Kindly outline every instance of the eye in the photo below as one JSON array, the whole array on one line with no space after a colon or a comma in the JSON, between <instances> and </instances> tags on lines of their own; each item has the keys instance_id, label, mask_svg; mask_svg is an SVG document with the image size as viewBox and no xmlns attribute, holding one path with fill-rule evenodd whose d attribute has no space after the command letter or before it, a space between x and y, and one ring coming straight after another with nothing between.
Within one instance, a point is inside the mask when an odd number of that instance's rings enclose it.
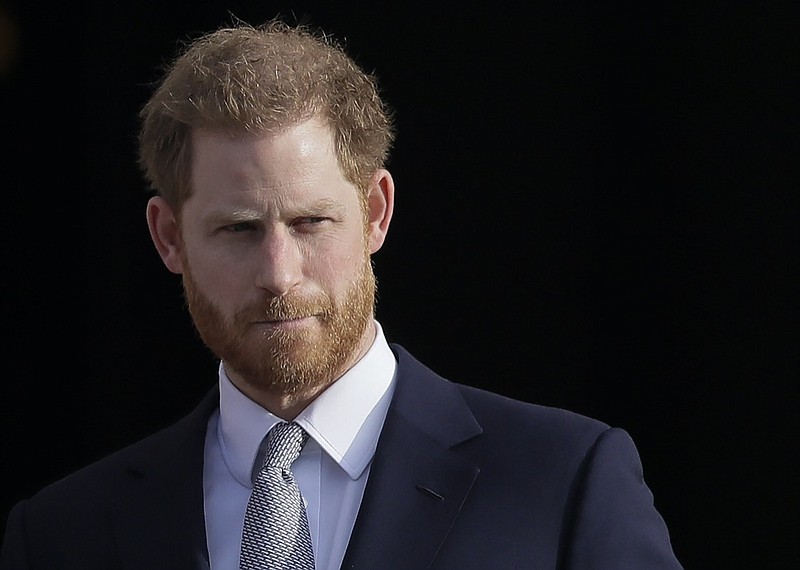
<instances>
[{"instance_id":1,"label":"eye","mask_svg":"<svg viewBox=\"0 0 800 570\"><path fill-rule=\"evenodd\" d=\"M329 218L320 216L304 216L306 217L297 218L291 225L299 229L304 228L312 228L320 225L329 220Z\"/></svg>"},{"instance_id":2,"label":"eye","mask_svg":"<svg viewBox=\"0 0 800 570\"><path fill-rule=\"evenodd\" d=\"M238 222L224 227L225 231L233 233L241 233L255 230L256 228L255 224L251 222Z\"/></svg>"}]
</instances>

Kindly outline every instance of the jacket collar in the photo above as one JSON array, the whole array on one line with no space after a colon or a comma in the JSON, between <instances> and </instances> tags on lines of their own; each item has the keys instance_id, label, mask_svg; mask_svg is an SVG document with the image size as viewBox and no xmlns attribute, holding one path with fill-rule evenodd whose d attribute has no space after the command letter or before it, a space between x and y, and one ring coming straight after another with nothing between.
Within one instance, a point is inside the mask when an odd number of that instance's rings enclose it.
<instances>
[{"instance_id":1,"label":"jacket collar","mask_svg":"<svg viewBox=\"0 0 800 570\"><path fill-rule=\"evenodd\" d=\"M392 348L399 360L396 390L378 445L359 513L342 568L352 570L380 567L384 570L428 567L438 551L480 472L477 466L452 450L456 445L480 435L481 429L455 385L443 379L417 361L401 346L392 344Z\"/></svg>"}]
</instances>

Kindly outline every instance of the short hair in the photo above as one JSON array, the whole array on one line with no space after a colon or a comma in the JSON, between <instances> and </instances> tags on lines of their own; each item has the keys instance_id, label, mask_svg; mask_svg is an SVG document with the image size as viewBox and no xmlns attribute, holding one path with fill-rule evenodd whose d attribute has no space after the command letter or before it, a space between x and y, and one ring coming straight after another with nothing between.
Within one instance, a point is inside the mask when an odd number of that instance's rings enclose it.
<instances>
[{"instance_id":1,"label":"short hair","mask_svg":"<svg viewBox=\"0 0 800 570\"><path fill-rule=\"evenodd\" d=\"M340 44L327 35L303 25L292 26L275 19L259 26L241 23L207 33L186 46L167 68L162 81L140 112L139 163L152 190L164 197L177 212L191 194L191 132L199 128L232 135L259 135L277 133L314 117L321 117L331 129L338 161L344 176L364 193L369 180L376 170L385 166L394 137L394 125L388 105L381 98L375 77L361 69Z\"/></svg>"}]
</instances>

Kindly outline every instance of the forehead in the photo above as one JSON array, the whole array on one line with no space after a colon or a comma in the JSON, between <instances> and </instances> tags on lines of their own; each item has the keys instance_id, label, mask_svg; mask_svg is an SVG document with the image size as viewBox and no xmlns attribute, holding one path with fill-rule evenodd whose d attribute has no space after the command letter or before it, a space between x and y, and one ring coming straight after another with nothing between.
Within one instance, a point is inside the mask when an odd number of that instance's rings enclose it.
<instances>
[{"instance_id":1,"label":"forehead","mask_svg":"<svg viewBox=\"0 0 800 570\"><path fill-rule=\"evenodd\" d=\"M192 133L192 174L203 175L217 173L252 175L257 172L262 176L272 176L278 178L284 178L307 174L313 170L334 165L336 161L332 134L329 128L316 120L310 120L275 133L269 133L258 135L229 135L225 133L200 129Z\"/></svg>"},{"instance_id":2,"label":"forehead","mask_svg":"<svg viewBox=\"0 0 800 570\"><path fill-rule=\"evenodd\" d=\"M347 194L352 192L355 199L355 187L347 181L340 167L335 151L331 130L318 119L311 119L275 134L235 136L201 129L193 133L192 178L193 196L208 198L212 195L245 198L293 197Z\"/></svg>"}]
</instances>

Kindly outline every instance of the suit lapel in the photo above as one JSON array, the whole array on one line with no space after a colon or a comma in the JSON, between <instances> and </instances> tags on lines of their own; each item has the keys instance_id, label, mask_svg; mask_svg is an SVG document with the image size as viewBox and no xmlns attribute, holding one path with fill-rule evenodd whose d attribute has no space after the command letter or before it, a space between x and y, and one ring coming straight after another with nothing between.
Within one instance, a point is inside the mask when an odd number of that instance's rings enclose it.
<instances>
[{"instance_id":1,"label":"suit lapel","mask_svg":"<svg viewBox=\"0 0 800 570\"><path fill-rule=\"evenodd\" d=\"M135 458L125 466L125 476L129 481L126 495L120 498L119 513L126 513L113 521L117 534L121 560L127 569L153 568L180 568L205 570L209 568L204 519L203 478L204 444L208 418L219 402L218 390L213 389L192 413L167 431L156 444L159 448L146 448L140 458Z\"/></svg>"},{"instance_id":2,"label":"suit lapel","mask_svg":"<svg viewBox=\"0 0 800 570\"><path fill-rule=\"evenodd\" d=\"M401 347L392 344L399 361L395 393L370 470L368 483L342 568L348 570L379 568L386 570L429 567L447 535L479 472L476 466L452 450L454 446L480 434L480 428L455 387L437 376L414 359Z\"/></svg>"}]
</instances>

